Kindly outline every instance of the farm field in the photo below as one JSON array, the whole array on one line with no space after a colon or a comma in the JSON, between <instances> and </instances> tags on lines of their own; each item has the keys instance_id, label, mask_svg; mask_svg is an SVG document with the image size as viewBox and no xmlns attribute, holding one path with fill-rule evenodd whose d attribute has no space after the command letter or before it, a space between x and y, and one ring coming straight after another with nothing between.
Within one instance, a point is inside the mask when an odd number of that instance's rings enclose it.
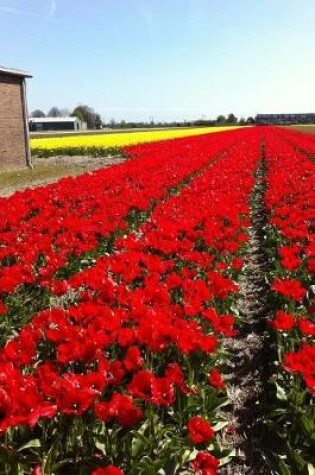
<instances>
[{"instance_id":1,"label":"farm field","mask_svg":"<svg viewBox=\"0 0 315 475\"><path fill-rule=\"evenodd\" d=\"M294 130L308 134L315 134L315 124L310 124L308 125L297 125L288 127L288 129L294 129Z\"/></svg>"},{"instance_id":2,"label":"farm field","mask_svg":"<svg viewBox=\"0 0 315 475\"><path fill-rule=\"evenodd\" d=\"M33 138L31 141L31 147L33 156L37 156L68 155L85 155L87 154L99 156L115 153L122 147L142 143L192 136L201 135L209 133L221 132L225 130L231 130L237 127L226 126L224 127L205 127L181 129L173 129L154 131L129 132L107 133L99 133L91 135L82 134L82 135L44 138Z\"/></svg>"},{"instance_id":3,"label":"farm field","mask_svg":"<svg viewBox=\"0 0 315 475\"><path fill-rule=\"evenodd\" d=\"M41 186L55 182L64 177L75 176L85 173L91 172L97 169L115 165L124 161L126 159L120 154L113 156L100 157L80 156L71 156L47 157L43 158L39 157L33 160L32 168L18 168L0 171L0 196L8 196L18 191L28 188Z\"/></svg>"},{"instance_id":4,"label":"farm field","mask_svg":"<svg viewBox=\"0 0 315 475\"><path fill-rule=\"evenodd\" d=\"M0 474L95 475L315 475L315 293L314 282L315 260L315 137L289 129L270 127L231 128L214 134L199 130L188 136L152 132L128 134L127 138L98 136L32 140L33 153L56 154L119 148L127 159L122 163L35 189L27 189L0 200Z\"/></svg>"}]
</instances>

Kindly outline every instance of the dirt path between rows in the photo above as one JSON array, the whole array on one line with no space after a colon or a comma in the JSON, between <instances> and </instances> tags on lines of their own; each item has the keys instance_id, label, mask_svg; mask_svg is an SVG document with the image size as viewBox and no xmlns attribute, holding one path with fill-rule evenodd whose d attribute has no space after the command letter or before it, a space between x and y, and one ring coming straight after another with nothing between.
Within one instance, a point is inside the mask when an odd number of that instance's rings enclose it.
<instances>
[{"instance_id":1,"label":"dirt path between rows","mask_svg":"<svg viewBox=\"0 0 315 475\"><path fill-rule=\"evenodd\" d=\"M21 168L13 170L5 171L0 172L0 196L3 197L13 194L14 192L23 190L27 188L32 188L56 182L63 177L80 175L84 173L91 172L98 169L116 165L126 160L123 156L101 157L75 156L56 156L58 157L40 158L34 159L34 168Z\"/></svg>"},{"instance_id":2,"label":"dirt path between rows","mask_svg":"<svg viewBox=\"0 0 315 475\"><path fill-rule=\"evenodd\" d=\"M260 449L263 445L265 434L263 417L266 391L268 351L268 341L265 329L266 319L268 315L268 287L265 279L268 269L268 260L264 247L265 228L267 221L264 200L264 196L266 188L266 165L264 157L264 150L262 146L262 158L256 174L256 182L253 190L251 204L251 218L250 239L248 247L248 253L245 259L245 273L240 283L241 291L241 298L238 304L241 322L238 337L230 338L224 342L224 349L227 353L229 361L228 366L229 377L228 386L228 393L231 403L225 414L232 430L225 433L223 443L236 453L232 461L221 473L228 475L270 475L270 471L265 465Z\"/></svg>"}]
</instances>

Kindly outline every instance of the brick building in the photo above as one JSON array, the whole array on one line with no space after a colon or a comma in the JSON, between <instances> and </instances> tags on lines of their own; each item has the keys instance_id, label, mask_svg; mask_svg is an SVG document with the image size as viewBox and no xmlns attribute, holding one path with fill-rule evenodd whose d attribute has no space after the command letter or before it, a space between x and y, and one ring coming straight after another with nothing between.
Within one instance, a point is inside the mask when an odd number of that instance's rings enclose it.
<instances>
[{"instance_id":1,"label":"brick building","mask_svg":"<svg viewBox=\"0 0 315 475\"><path fill-rule=\"evenodd\" d=\"M305 124L315 124L315 113L293 113L291 114L258 114L255 119L256 124L267 125L282 125Z\"/></svg>"},{"instance_id":2,"label":"brick building","mask_svg":"<svg viewBox=\"0 0 315 475\"><path fill-rule=\"evenodd\" d=\"M0 169L8 169L27 165L31 165L31 158L29 146L29 136L26 97L26 78L33 77L25 72L0 66Z\"/></svg>"}]
</instances>

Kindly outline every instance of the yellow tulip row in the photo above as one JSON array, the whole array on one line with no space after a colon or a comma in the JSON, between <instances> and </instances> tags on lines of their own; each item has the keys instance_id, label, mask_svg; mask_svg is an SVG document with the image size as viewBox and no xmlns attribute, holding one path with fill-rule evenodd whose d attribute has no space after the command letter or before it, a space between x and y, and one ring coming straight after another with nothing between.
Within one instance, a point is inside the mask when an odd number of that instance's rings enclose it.
<instances>
[{"instance_id":1,"label":"yellow tulip row","mask_svg":"<svg viewBox=\"0 0 315 475\"><path fill-rule=\"evenodd\" d=\"M117 148L142 143L192 136L216 132L220 132L226 130L230 130L237 127L205 127L181 129L170 129L166 130L133 132L103 133L105 134L83 135L42 138L35 138L31 140L31 148L38 155L40 150L52 152L55 150L59 152L63 149L68 150L72 148L76 149L80 148L85 149L98 149Z\"/></svg>"}]
</instances>

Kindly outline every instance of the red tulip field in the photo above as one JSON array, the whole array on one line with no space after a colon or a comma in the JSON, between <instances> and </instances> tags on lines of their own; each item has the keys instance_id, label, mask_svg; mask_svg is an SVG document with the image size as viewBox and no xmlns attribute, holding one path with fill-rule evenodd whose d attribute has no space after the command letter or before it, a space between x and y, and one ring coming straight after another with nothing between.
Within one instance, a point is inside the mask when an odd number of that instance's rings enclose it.
<instances>
[{"instance_id":1,"label":"red tulip field","mask_svg":"<svg viewBox=\"0 0 315 475\"><path fill-rule=\"evenodd\" d=\"M0 475L195 475L235 474L315 475L315 136L277 127L258 126L123 147L126 162L38 188L20 191L0 201Z\"/></svg>"}]
</instances>

